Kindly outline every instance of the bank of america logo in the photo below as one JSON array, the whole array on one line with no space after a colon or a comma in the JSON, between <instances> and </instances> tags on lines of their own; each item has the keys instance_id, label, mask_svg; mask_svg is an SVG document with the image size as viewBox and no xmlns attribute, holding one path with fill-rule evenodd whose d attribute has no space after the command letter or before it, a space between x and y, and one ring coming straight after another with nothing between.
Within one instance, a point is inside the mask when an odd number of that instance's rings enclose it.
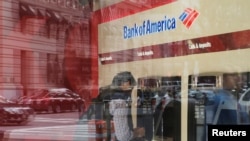
<instances>
[{"instance_id":1,"label":"bank of america logo","mask_svg":"<svg viewBox=\"0 0 250 141\"><path fill-rule=\"evenodd\" d=\"M182 22L187 28L191 28L190 27L195 20L199 14L196 10L190 8L186 8L182 14L181 14L179 18Z\"/></svg>"}]
</instances>

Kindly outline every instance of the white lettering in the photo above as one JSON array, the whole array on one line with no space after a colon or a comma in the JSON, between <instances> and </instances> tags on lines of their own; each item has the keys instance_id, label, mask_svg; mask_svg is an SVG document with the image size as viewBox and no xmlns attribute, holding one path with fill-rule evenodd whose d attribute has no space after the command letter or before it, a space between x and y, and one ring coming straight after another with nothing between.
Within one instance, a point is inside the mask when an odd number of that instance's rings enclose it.
<instances>
[{"instance_id":1,"label":"white lettering","mask_svg":"<svg viewBox=\"0 0 250 141\"><path fill-rule=\"evenodd\" d=\"M149 51L137 52L137 56L141 57L142 56L149 56L154 54L155 53L151 50Z\"/></svg>"},{"instance_id":2,"label":"white lettering","mask_svg":"<svg viewBox=\"0 0 250 141\"><path fill-rule=\"evenodd\" d=\"M101 61L108 61L113 60L112 57L113 56L109 56L107 57L103 57L102 56Z\"/></svg>"},{"instance_id":3,"label":"white lettering","mask_svg":"<svg viewBox=\"0 0 250 141\"><path fill-rule=\"evenodd\" d=\"M202 48L200 49L212 47L211 43L209 42L205 42L207 43L197 43L193 44L195 43L191 44L188 45L189 49L195 49Z\"/></svg>"},{"instance_id":4,"label":"white lettering","mask_svg":"<svg viewBox=\"0 0 250 141\"><path fill-rule=\"evenodd\" d=\"M246 136L247 135L246 131L234 131L231 129L228 131L220 131L217 129L212 129L212 136Z\"/></svg>"},{"instance_id":5,"label":"white lettering","mask_svg":"<svg viewBox=\"0 0 250 141\"><path fill-rule=\"evenodd\" d=\"M212 129L212 136L218 136L218 129Z\"/></svg>"}]
</instances>

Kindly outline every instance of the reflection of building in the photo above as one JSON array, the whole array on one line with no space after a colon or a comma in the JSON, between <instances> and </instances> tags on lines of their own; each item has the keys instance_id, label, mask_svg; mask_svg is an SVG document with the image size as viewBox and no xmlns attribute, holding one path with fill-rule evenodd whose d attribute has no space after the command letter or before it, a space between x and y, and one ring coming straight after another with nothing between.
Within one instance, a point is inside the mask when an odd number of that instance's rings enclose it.
<instances>
[{"instance_id":1,"label":"reflection of building","mask_svg":"<svg viewBox=\"0 0 250 141\"><path fill-rule=\"evenodd\" d=\"M77 77L80 81L75 85L82 85L80 82L82 77L76 76L81 72L82 68L88 68L90 64L75 63L82 66L65 66L65 64L72 64L69 62L64 62L69 58L77 60L88 60L90 56L89 41L89 24L90 10L88 5L82 6L78 0L0 0L0 16L1 20L0 29L0 58L1 62L0 69L0 95L5 95L9 98L22 95L24 91L28 92L33 89L51 87L58 87L65 86L65 80L68 81L68 77ZM78 69L78 72L73 75L66 75L67 71L70 67L74 69ZM84 79L89 79L86 75ZM68 84L74 82L66 82Z\"/></svg>"}]
</instances>

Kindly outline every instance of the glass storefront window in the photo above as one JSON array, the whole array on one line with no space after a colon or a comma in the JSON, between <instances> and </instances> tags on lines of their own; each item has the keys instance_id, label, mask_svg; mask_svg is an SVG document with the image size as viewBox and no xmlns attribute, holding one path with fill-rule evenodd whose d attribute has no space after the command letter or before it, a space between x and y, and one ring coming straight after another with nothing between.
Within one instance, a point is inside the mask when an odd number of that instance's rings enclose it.
<instances>
[{"instance_id":1,"label":"glass storefront window","mask_svg":"<svg viewBox=\"0 0 250 141\"><path fill-rule=\"evenodd\" d=\"M210 135L213 128L227 129L226 125L236 125L249 124L249 106L239 100L248 88L248 77L249 70L247 66L249 43L246 37L250 34L248 25L249 21L245 19L243 15L247 15L247 7L242 4L230 1L226 3L204 1L185 4L180 0L150 1L136 2L134 1L121 1L114 3L104 2L96 3L96 8L93 14L93 26L92 31L94 39L92 43L97 46L99 59L98 70L98 83L101 88L111 84L113 78L116 74L124 71L128 71L132 73L137 81L137 86L134 88L137 93L137 105L133 120L136 121L135 127L141 127L145 129L145 138L148 140L159 140L166 139L182 141L204 141L212 139ZM115 131L121 123L116 123L117 117L113 113ZM217 10L213 10L213 7L219 4L223 5ZM239 11L232 10L236 5L243 10ZM225 14L224 12L228 13L230 8L231 10L230 14ZM112 103L112 96L108 98ZM239 28L240 22L244 25ZM231 18L233 15L237 20ZM132 98L135 93L131 93ZM112 86L111 90L110 94L112 95ZM235 130L238 128L232 126ZM241 16L237 15L241 12Z\"/></svg>"},{"instance_id":2,"label":"glass storefront window","mask_svg":"<svg viewBox=\"0 0 250 141\"><path fill-rule=\"evenodd\" d=\"M129 141L141 140L154 141L208 141L237 136L237 140L249 140L250 108L250 66L249 62L250 40L249 0L236 1L232 0L189 1L183 0L0 0L0 96L7 100L0 102L0 140L36 140Z\"/></svg>"}]
</instances>

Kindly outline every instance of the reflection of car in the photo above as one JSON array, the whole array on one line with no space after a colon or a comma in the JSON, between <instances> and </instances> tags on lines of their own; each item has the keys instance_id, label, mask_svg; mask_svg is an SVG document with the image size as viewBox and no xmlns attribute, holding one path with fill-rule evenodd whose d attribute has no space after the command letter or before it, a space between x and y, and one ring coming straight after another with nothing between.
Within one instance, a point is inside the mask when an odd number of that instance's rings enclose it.
<instances>
[{"instance_id":1,"label":"reflection of car","mask_svg":"<svg viewBox=\"0 0 250 141\"><path fill-rule=\"evenodd\" d=\"M216 93L214 90L206 89L207 90L203 89L199 90L199 89L192 90L193 89L189 90L188 97L196 99L200 104L205 104L204 102L206 102L206 106L207 105L211 105L213 103Z\"/></svg>"},{"instance_id":2,"label":"reflection of car","mask_svg":"<svg viewBox=\"0 0 250 141\"><path fill-rule=\"evenodd\" d=\"M242 107L246 108L247 111L250 115L250 89L248 89L240 96L239 101L239 103Z\"/></svg>"},{"instance_id":3,"label":"reflection of car","mask_svg":"<svg viewBox=\"0 0 250 141\"><path fill-rule=\"evenodd\" d=\"M81 98L80 95L66 88L53 88L55 89L50 89L51 92L54 92L58 94L59 95L61 95L66 98L71 98L71 100L72 100L70 104L77 107L74 107L78 109L76 110L83 111L84 111L86 107L86 103L85 99ZM73 109L75 108L73 107L72 107Z\"/></svg>"},{"instance_id":4,"label":"reflection of car","mask_svg":"<svg viewBox=\"0 0 250 141\"><path fill-rule=\"evenodd\" d=\"M55 113L59 113L63 111L74 111L78 110L81 111L85 110L85 102L79 95L68 89L64 88L57 88L53 89L44 89L35 91L34 94L29 97L24 98L19 101L21 103L30 105L36 111L46 111L50 113L54 112Z\"/></svg>"},{"instance_id":5,"label":"reflection of car","mask_svg":"<svg viewBox=\"0 0 250 141\"><path fill-rule=\"evenodd\" d=\"M0 96L0 125L8 124L13 123L24 125L28 123L33 120L34 116L34 111L31 107L18 104L17 104L14 102L10 101L4 97L2 96Z\"/></svg>"}]
</instances>

